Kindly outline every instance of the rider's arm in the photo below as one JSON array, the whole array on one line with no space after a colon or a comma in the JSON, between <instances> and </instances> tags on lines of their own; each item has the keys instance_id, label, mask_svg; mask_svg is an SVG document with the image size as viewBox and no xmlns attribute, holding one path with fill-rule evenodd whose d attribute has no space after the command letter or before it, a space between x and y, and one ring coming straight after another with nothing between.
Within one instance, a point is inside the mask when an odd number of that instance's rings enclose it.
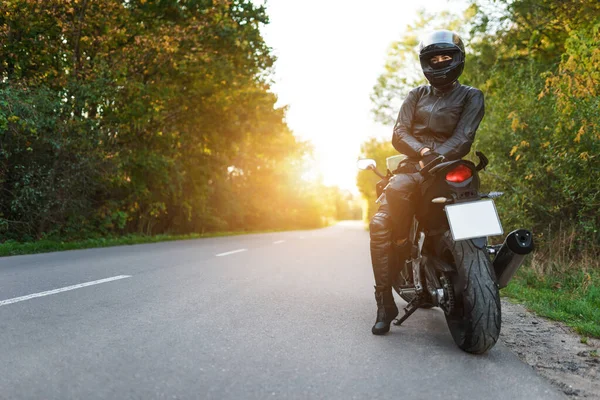
<instances>
[{"instance_id":1,"label":"rider's arm","mask_svg":"<svg viewBox=\"0 0 600 400\"><path fill-rule=\"evenodd\" d=\"M404 101L402 105L395 125L393 131L392 143L395 149L401 153L413 158L420 158L420 151L427 147L411 134L412 128L412 122L416 105L418 101L418 97L417 88L410 91L407 97Z\"/></svg>"},{"instance_id":2,"label":"rider's arm","mask_svg":"<svg viewBox=\"0 0 600 400\"><path fill-rule=\"evenodd\" d=\"M447 160L454 160L459 159L468 154L475 137L475 134L484 115L484 97L482 92L478 89L472 88L469 94L462 113L454 131L452 136L441 145L435 149L435 152L446 157Z\"/></svg>"}]
</instances>

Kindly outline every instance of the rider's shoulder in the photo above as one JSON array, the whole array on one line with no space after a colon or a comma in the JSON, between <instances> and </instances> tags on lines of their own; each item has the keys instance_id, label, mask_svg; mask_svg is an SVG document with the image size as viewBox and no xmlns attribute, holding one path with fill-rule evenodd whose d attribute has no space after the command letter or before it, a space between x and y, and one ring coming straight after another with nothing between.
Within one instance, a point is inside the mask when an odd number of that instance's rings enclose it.
<instances>
[{"instance_id":1,"label":"rider's shoulder","mask_svg":"<svg viewBox=\"0 0 600 400\"><path fill-rule=\"evenodd\" d=\"M428 85L421 85L412 89L409 93L409 95L415 96L418 98L422 97L424 95L429 94L431 90L429 89L432 88Z\"/></svg>"},{"instance_id":2,"label":"rider's shoulder","mask_svg":"<svg viewBox=\"0 0 600 400\"><path fill-rule=\"evenodd\" d=\"M470 86L461 84L461 89L469 95L472 96L479 96L483 97L483 93L480 89Z\"/></svg>"},{"instance_id":3,"label":"rider's shoulder","mask_svg":"<svg viewBox=\"0 0 600 400\"><path fill-rule=\"evenodd\" d=\"M420 93L426 92L430 91L431 87L430 85L427 85L423 84L425 85L420 85L412 89L411 92Z\"/></svg>"}]
</instances>

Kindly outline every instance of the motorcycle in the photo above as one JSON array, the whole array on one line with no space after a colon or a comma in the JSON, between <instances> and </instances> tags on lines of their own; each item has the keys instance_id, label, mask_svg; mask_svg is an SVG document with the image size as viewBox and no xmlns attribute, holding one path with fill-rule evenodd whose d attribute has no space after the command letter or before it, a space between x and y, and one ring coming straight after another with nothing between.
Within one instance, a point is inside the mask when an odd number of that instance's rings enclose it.
<instances>
[{"instance_id":1,"label":"motorcycle","mask_svg":"<svg viewBox=\"0 0 600 400\"><path fill-rule=\"evenodd\" d=\"M421 189L421 200L417 206L408 240L411 246L411 255L394 278L393 288L407 304L403 315L393 323L399 326L419 308L439 307L444 311L446 322L456 345L466 352L477 354L484 353L493 347L498 339L501 327L501 306L499 290L505 287L534 247L532 232L525 229L518 229L508 234L502 244L488 245L488 237L504 234L493 199L502 196L501 192L480 193L480 181L478 173L488 165L488 160L482 152L475 152L479 159L478 166L467 160L444 161L440 157L419 170L424 179ZM398 163L407 156L400 155L388 159L387 175L377 171L375 160L369 159L358 160L358 169L374 171L382 180L377 184L379 203L385 195L384 188L392 177Z\"/></svg>"}]
</instances>

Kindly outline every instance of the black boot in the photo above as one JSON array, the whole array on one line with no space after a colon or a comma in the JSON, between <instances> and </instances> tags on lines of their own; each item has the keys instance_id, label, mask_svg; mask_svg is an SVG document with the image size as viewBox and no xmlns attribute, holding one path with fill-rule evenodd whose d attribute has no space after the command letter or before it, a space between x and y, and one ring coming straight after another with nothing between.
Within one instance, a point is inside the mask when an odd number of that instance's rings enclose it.
<instances>
[{"instance_id":1,"label":"black boot","mask_svg":"<svg viewBox=\"0 0 600 400\"><path fill-rule=\"evenodd\" d=\"M375 325L372 328L372 333L376 335L383 335L389 331L391 322L398 316L398 309L394 301L391 287L381 286L375 286L375 296L377 304L377 317Z\"/></svg>"},{"instance_id":2,"label":"black boot","mask_svg":"<svg viewBox=\"0 0 600 400\"><path fill-rule=\"evenodd\" d=\"M377 319L375 324L372 329L372 334L381 335L389 331L391 322L397 316L398 311L394 301L392 293L393 273L390 268L394 262L390 257L392 249L392 223L385 206L382 206L377 214L376 213L371 221L370 228L370 233L371 241L370 246L373 270L375 281L375 295L377 303Z\"/></svg>"}]
</instances>

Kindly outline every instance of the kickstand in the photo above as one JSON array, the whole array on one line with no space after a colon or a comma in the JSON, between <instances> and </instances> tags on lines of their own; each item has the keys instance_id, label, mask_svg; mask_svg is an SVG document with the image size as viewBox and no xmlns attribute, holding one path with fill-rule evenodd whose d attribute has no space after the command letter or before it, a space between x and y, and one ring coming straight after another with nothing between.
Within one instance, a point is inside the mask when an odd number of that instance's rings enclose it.
<instances>
[{"instance_id":1,"label":"kickstand","mask_svg":"<svg viewBox=\"0 0 600 400\"><path fill-rule=\"evenodd\" d=\"M393 322L395 326L399 326L407 319L419 308L420 300L418 297L416 297L404 308L405 312L404 316L401 317L403 318L397 319Z\"/></svg>"}]
</instances>

